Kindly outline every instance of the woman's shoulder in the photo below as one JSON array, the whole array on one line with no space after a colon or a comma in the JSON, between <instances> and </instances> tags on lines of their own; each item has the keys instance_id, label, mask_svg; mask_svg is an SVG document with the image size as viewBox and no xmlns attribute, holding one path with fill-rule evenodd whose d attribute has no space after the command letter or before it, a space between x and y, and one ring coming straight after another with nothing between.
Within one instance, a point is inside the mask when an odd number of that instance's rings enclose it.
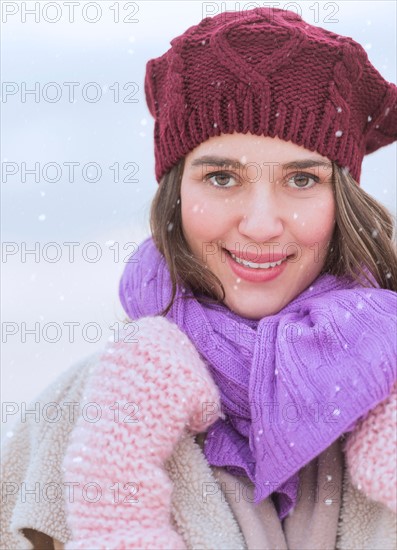
<instances>
[{"instance_id":1,"label":"woman's shoulder","mask_svg":"<svg viewBox=\"0 0 397 550\"><path fill-rule=\"evenodd\" d=\"M9 412L8 416L15 416L14 421L1 447L5 450L12 445L16 437L30 429L41 430L46 428L55 429L64 421L73 424L76 417L76 404L80 405L82 396L87 378L92 373L99 361L101 354L96 352L73 363L60 374L39 393L27 403L17 407L17 412L14 410Z\"/></svg>"},{"instance_id":2,"label":"woman's shoulder","mask_svg":"<svg viewBox=\"0 0 397 550\"><path fill-rule=\"evenodd\" d=\"M94 353L74 363L62 373L39 394L26 405L25 414L21 414L11 427L2 446L1 478L3 491L3 503L1 533L1 539L5 548L32 548L27 538L35 537L39 533L45 533L57 540L66 540L70 536L65 519L63 502L64 492L61 463L70 435L81 409L86 380L99 361L100 353ZM22 531L26 529L31 535L26 538Z\"/></svg>"},{"instance_id":3,"label":"woman's shoulder","mask_svg":"<svg viewBox=\"0 0 397 550\"><path fill-rule=\"evenodd\" d=\"M43 389L34 400L35 402L50 403L52 398L54 403L59 403L61 398L65 396L79 396L82 394L85 382L88 377L93 371L100 360L102 353L101 351L97 351L78 360L72 363L52 382Z\"/></svg>"}]
</instances>

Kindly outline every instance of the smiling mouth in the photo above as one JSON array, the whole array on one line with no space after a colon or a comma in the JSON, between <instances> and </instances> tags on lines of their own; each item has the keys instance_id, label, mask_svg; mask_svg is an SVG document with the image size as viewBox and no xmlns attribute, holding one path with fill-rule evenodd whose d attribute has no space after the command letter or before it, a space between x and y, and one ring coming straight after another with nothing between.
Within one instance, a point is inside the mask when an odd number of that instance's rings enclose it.
<instances>
[{"instance_id":1,"label":"smiling mouth","mask_svg":"<svg viewBox=\"0 0 397 550\"><path fill-rule=\"evenodd\" d=\"M254 270L275 268L273 267L279 266L290 258L291 258L295 255L289 255L275 262L267 262L261 263L245 260L238 257L227 249L224 249L231 258L237 263L245 267L253 269Z\"/></svg>"},{"instance_id":2,"label":"smiling mouth","mask_svg":"<svg viewBox=\"0 0 397 550\"><path fill-rule=\"evenodd\" d=\"M234 254L230 253L229 253L232 258L238 263L246 267L252 268L255 269L268 269L282 264L287 258L284 259L277 262L271 263L257 263L249 261L243 260L241 258L237 258Z\"/></svg>"}]
</instances>

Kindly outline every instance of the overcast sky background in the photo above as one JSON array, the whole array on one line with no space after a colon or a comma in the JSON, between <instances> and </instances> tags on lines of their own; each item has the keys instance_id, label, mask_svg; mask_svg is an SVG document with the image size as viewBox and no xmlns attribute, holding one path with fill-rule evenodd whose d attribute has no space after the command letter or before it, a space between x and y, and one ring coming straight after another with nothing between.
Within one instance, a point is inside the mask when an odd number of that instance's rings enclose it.
<instances>
[{"instance_id":1,"label":"overcast sky background","mask_svg":"<svg viewBox=\"0 0 397 550\"><path fill-rule=\"evenodd\" d=\"M110 324L122 320L123 312L118 300L118 283L125 264L123 260L133 249L125 243L139 243L149 234L148 217L150 202L157 186L154 176L153 124L144 100L143 83L146 61L167 51L170 40L206 16L220 11L222 5L232 10L249 6L263 6L265 2L226 2L173 1L118 2L120 22L115 22L115 2L99 1L100 13L82 3L75 9L74 22L69 22L69 11L63 5L60 22L49 23L56 15L55 9L42 0L36 17L27 14L23 22L22 3L32 10L34 2L3 2L1 52L3 90L1 159L3 167L1 225L3 243L13 243L15 254L2 257L2 400L20 403L33 398L72 363L103 347L111 333ZM366 1L316 2L289 2L290 9L300 9L304 19L334 32L351 36L365 47L372 62L386 79L396 82L396 3L392 1ZM363 163L362 186L396 214L396 146L392 145L367 157ZM57 182L45 181L45 173L37 183L31 174L21 181L22 164L31 169L38 162L41 170L46 163L58 163L63 177ZM99 163L103 175L98 182L84 181L81 167L90 162ZM102 99L93 104L83 99L82 89L89 82L96 82L102 90ZM43 98L44 85L55 81L61 86L62 98L53 104ZM133 182L115 182L111 168L119 163L121 179L132 172L132 164L124 171L125 163L134 163L140 167ZM83 326L92 322L101 328L102 337L96 344L83 339ZM122 89L128 81L137 84L136 104L122 101L135 88ZM44 332L49 323L57 323L62 330L59 342L49 343L56 331ZM33 95L22 96L22 82L30 90L39 82L40 98L36 103ZM50 263L56 249L44 248L50 242L60 243L62 260ZM23 339L23 326L30 330L38 321L40 330L39 343L30 333ZM65 82L78 82L74 102L70 103ZM69 181L65 162L78 162L74 181ZM39 245L39 262L32 255L22 256L23 246L31 250L37 241ZM95 258L95 248L83 248L89 242L96 242L102 257L92 264L84 258ZM79 242L75 249L75 261L69 262L67 248L62 243ZM5 178L4 163L16 163L18 172ZM15 82L16 94L4 97L4 83ZM74 342L70 343L66 323L76 322ZM120 102L114 102L115 82L120 84ZM87 331L88 339L95 339L93 328ZM14 327L18 331L14 336L5 334ZM319 22L315 21L314 7L318 8ZM86 93L92 98L95 90L91 87ZM288 2L278 2L277 7L284 8ZM123 22L124 18L136 19L136 22ZM48 178L54 177L55 171L48 171ZM121 258L114 258L118 246ZM92 169L87 177L96 177ZM47 95L53 98L54 88Z\"/></svg>"}]
</instances>

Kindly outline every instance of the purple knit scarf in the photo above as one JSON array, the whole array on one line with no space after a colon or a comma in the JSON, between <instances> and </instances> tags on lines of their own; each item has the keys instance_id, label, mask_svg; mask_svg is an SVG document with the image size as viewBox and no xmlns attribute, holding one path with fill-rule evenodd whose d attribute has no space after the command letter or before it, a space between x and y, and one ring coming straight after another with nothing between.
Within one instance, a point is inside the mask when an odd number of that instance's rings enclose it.
<instances>
[{"instance_id":1,"label":"purple knit scarf","mask_svg":"<svg viewBox=\"0 0 397 550\"><path fill-rule=\"evenodd\" d=\"M240 317L222 304L214 305L200 304L189 289L178 287L176 301L167 315L191 340L207 365L220 391L224 419L219 419L209 428L204 452L209 464L227 468L232 474L248 476L255 485L255 504L272 494L280 519L284 518L297 502L299 470L328 447L342 434L351 430L355 422L387 397L396 378L397 341L396 336L397 308L397 293L384 289L359 287L353 280L327 275L320 275L311 285L278 313L255 321ZM155 246L152 238L147 238L130 259L120 280L120 298L125 311L132 320L157 314L165 308L171 296L171 282L166 262ZM192 299L178 299L189 295Z\"/></svg>"}]
</instances>

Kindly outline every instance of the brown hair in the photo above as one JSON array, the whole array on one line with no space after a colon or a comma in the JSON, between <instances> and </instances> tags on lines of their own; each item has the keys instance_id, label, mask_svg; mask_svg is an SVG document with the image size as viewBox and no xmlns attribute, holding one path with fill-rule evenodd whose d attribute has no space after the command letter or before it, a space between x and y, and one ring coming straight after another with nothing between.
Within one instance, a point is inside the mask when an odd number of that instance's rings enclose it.
<instances>
[{"instance_id":1,"label":"brown hair","mask_svg":"<svg viewBox=\"0 0 397 550\"><path fill-rule=\"evenodd\" d=\"M338 276L348 276L364 287L375 287L368 275L367 270L381 288L397 291L397 254L395 244L395 220L389 211L360 187L348 172L333 163L333 188L336 205L336 221L334 233L328 248L328 253L321 274L327 273ZM166 260L172 283L172 294L170 302L160 315L166 315L174 302L177 284L187 285L195 294L195 298L202 302L217 302L225 300L225 291L221 282L201 261L194 257L183 235L180 198L181 183L184 167L183 159L162 178L152 203L150 213L150 226L154 242Z\"/></svg>"}]
</instances>

